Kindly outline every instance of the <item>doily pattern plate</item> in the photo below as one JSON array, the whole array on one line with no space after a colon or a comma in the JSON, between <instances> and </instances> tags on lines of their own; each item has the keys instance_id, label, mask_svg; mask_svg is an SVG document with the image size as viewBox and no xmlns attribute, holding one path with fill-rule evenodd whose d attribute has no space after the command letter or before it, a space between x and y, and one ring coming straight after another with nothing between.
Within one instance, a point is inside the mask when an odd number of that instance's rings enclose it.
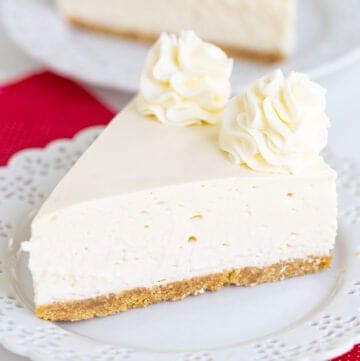
<instances>
[{"instance_id":1,"label":"doily pattern plate","mask_svg":"<svg viewBox=\"0 0 360 361\"><path fill-rule=\"evenodd\" d=\"M37 208L62 176L96 137L103 128L97 127L84 130L72 140L57 140L44 149L34 149L21 152L14 156L7 167L0 168L0 341L8 349L37 361L124 361L246 361L251 360L266 361L323 360L342 354L360 341L360 198L360 165L353 160L340 158L328 151L325 155L330 164L338 170L339 210L340 227L336 253L337 258L332 271L325 271L323 278L333 272L333 283L325 299L303 317L300 311L298 320L279 330L257 337L226 346L215 347L211 349L185 350L153 350L148 347L122 346L116 343L106 342L82 335L80 331L84 324L73 325L55 324L37 319L24 304L21 292L14 282L15 263L13 253L9 252L8 244L13 247L16 230L26 217ZM294 282L315 282L317 276L311 276ZM275 292L275 284L267 288L263 288L264 292ZM281 286L283 291L292 284L285 282ZM192 302L205 296L193 298L187 302ZM141 318L145 310L137 310ZM158 332L154 323L153 332ZM113 332L108 327L104 332ZM206 330L210 338L211 330ZM222 325L226 334L226 325ZM239 322L239 333L242 326Z\"/></svg>"}]
</instances>

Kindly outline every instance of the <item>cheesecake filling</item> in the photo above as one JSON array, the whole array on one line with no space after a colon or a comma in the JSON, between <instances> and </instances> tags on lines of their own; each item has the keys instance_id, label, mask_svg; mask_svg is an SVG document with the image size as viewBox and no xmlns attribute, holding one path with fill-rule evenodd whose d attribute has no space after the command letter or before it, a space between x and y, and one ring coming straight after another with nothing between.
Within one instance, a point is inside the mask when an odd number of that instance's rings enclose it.
<instances>
[{"instance_id":1,"label":"cheesecake filling","mask_svg":"<svg viewBox=\"0 0 360 361\"><path fill-rule=\"evenodd\" d=\"M151 287L192 278L250 266L262 268L282 261L302 259L312 256L327 256L333 247L336 233L336 208L335 173L320 161L317 170L301 176L238 177L164 187L76 204L36 219L32 225L32 239L22 247L31 253L29 266L33 276L36 305L45 305L57 302L80 300L142 287ZM66 257L55 257L62 254L66 248Z\"/></svg>"},{"instance_id":2,"label":"cheesecake filling","mask_svg":"<svg viewBox=\"0 0 360 361\"><path fill-rule=\"evenodd\" d=\"M150 52L138 95L111 123L68 172L39 211L32 223L31 240L23 244L23 249L30 253L29 264L33 279L36 309L39 317L55 320L81 319L118 312L160 301L174 300L209 289L214 290L227 284L251 285L319 271L329 266L337 230L336 173L321 159L320 152L326 144L329 123L325 111L325 90L301 74L293 73L286 77L279 71L260 79L247 91L227 102L232 62L221 50L204 42L191 32L184 32L179 36L163 34ZM263 275L258 279L246 276L246 283L240 274L253 272ZM189 280L198 286L190 287ZM95 298L95 306L88 305Z\"/></svg>"}]
</instances>

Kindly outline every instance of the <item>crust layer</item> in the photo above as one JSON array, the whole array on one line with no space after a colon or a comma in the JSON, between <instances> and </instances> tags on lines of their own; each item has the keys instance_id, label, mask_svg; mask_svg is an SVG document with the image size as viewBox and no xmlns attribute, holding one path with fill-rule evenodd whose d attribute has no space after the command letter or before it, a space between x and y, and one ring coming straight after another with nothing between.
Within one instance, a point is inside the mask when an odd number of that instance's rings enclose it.
<instances>
[{"instance_id":1,"label":"crust layer","mask_svg":"<svg viewBox=\"0 0 360 361\"><path fill-rule=\"evenodd\" d=\"M88 30L88 31L126 38L142 42L148 42L152 43L158 38L158 34L143 33L111 28L104 26L94 24L82 19L72 16L66 16L69 23L74 26ZM264 52L242 48L232 47L227 46L220 43L219 46L229 55L233 57L238 58L253 60L261 62L268 63L280 62L286 58L286 54L277 51L271 52Z\"/></svg>"},{"instance_id":2,"label":"crust layer","mask_svg":"<svg viewBox=\"0 0 360 361\"><path fill-rule=\"evenodd\" d=\"M224 287L229 285L244 286L254 286L263 283L284 280L284 279L316 272L329 268L331 263L331 256L313 256L306 259L301 259L285 262L280 262L263 268L249 267L231 270L220 273L208 275L162 285L151 288L139 288L127 291L117 294L112 294L84 300L68 302L60 302L42 306L38 306L35 311L37 316L44 319L54 321L73 321L89 319L95 317L105 316L125 311L132 308L141 308L153 304L165 301L173 301L180 300L190 295L197 295L207 291L217 291Z\"/></svg>"}]
</instances>

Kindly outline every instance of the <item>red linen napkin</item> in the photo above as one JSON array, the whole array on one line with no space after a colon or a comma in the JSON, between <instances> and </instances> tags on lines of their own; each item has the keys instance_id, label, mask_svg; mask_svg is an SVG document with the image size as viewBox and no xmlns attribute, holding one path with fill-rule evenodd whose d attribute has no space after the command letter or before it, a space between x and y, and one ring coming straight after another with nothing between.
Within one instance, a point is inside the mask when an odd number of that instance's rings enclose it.
<instances>
[{"instance_id":1,"label":"red linen napkin","mask_svg":"<svg viewBox=\"0 0 360 361\"><path fill-rule=\"evenodd\" d=\"M107 108L77 84L67 79L49 72L42 72L15 83L0 87L0 165L5 165L11 155L22 149L32 147L42 147L51 141L60 138L70 138L83 128L94 125L107 124L115 114ZM360 346L356 346L352 351L332 361L360 361Z\"/></svg>"},{"instance_id":2,"label":"red linen napkin","mask_svg":"<svg viewBox=\"0 0 360 361\"><path fill-rule=\"evenodd\" d=\"M72 81L49 72L41 72L18 82L4 86L0 86L0 165L5 165L11 155L22 149L32 147L43 147L51 141L58 138L71 138L80 130L89 126L109 123L114 113L103 105L81 87Z\"/></svg>"}]
</instances>

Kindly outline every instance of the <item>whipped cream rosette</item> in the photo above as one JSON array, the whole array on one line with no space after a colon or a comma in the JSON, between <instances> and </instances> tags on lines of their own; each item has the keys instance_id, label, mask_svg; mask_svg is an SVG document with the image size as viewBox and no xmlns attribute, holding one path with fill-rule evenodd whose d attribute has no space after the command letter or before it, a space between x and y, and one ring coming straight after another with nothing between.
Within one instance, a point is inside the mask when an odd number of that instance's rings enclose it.
<instances>
[{"instance_id":1,"label":"whipped cream rosette","mask_svg":"<svg viewBox=\"0 0 360 361\"><path fill-rule=\"evenodd\" d=\"M191 31L182 31L179 36L163 33L150 51L141 77L138 104L138 109L142 114L153 116L162 123L178 125L189 125L204 122L213 124L219 122L224 107L230 97L230 78L233 62L221 49L212 44L203 41Z\"/></svg>"},{"instance_id":2,"label":"whipped cream rosette","mask_svg":"<svg viewBox=\"0 0 360 361\"><path fill-rule=\"evenodd\" d=\"M279 173L296 173L300 171L317 158L327 142L327 130L330 125L329 120L325 113L326 102L325 97L326 90L319 85L311 81L306 75L293 72L286 78L281 71L279 70L258 80L245 92L231 99L225 108L220 134L219 142L222 149L230 154L233 161L238 164L243 164L256 171Z\"/></svg>"}]
</instances>

